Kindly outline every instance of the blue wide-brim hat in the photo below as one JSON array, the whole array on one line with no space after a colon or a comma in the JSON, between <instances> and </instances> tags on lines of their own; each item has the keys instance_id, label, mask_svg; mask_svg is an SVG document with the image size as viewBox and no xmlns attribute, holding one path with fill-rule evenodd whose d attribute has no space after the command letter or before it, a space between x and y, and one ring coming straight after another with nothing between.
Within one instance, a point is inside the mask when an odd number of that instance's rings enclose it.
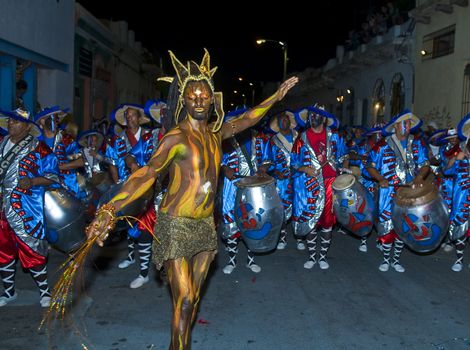
<instances>
[{"instance_id":1,"label":"blue wide-brim hat","mask_svg":"<svg viewBox=\"0 0 470 350\"><path fill-rule=\"evenodd\" d=\"M101 147L102 144L104 140L104 136L101 132L94 130L90 130L80 133L80 135L78 137L78 143L83 147L88 147L87 141L87 137L93 135L97 135L98 137L98 148Z\"/></svg>"},{"instance_id":2,"label":"blue wide-brim hat","mask_svg":"<svg viewBox=\"0 0 470 350\"><path fill-rule=\"evenodd\" d=\"M309 111L308 108L304 107L294 112L294 115L296 119L297 123L298 126L302 128L306 128L308 123L308 115Z\"/></svg>"},{"instance_id":3,"label":"blue wide-brim hat","mask_svg":"<svg viewBox=\"0 0 470 350\"><path fill-rule=\"evenodd\" d=\"M140 111L140 115L139 122L140 125L150 122L149 118L145 116L145 112L143 107L141 105L129 103L125 103L120 105L115 109L111 112L110 116L112 121L115 121L121 125L126 126L127 124L126 116L126 111L131 108Z\"/></svg>"},{"instance_id":4,"label":"blue wide-brim hat","mask_svg":"<svg viewBox=\"0 0 470 350\"><path fill-rule=\"evenodd\" d=\"M67 114L58 106L54 106L50 107L47 107L42 110L35 115L34 117L34 121L36 124L40 120L47 117L57 114L59 116L59 120L64 118L63 117Z\"/></svg>"},{"instance_id":5,"label":"blue wide-brim hat","mask_svg":"<svg viewBox=\"0 0 470 350\"><path fill-rule=\"evenodd\" d=\"M437 141L437 144L442 145L446 143L451 139L455 138L459 138L458 130L454 128L450 128L448 129L447 129L444 135L440 137Z\"/></svg>"},{"instance_id":6,"label":"blue wide-brim hat","mask_svg":"<svg viewBox=\"0 0 470 350\"><path fill-rule=\"evenodd\" d=\"M325 109L318 107L318 105L313 105L315 106L309 106L308 109L309 111L320 115L326 117L327 125L329 127L335 129L339 127L339 121L336 117L336 116L326 111Z\"/></svg>"},{"instance_id":7,"label":"blue wide-brim hat","mask_svg":"<svg viewBox=\"0 0 470 350\"><path fill-rule=\"evenodd\" d=\"M294 113L297 121L297 123L300 127L305 128L309 126L308 117L310 111L323 116L326 117L327 125L329 127L335 129L339 127L339 120L332 114L321 108L316 105L313 106L305 107L298 110Z\"/></svg>"},{"instance_id":8,"label":"blue wide-brim hat","mask_svg":"<svg viewBox=\"0 0 470 350\"><path fill-rule=\"evenodd\" d=\"M382 134L382 127L374 127L365 130L362 135L363 136L367 137L372 135L375 134Z\"/></svg>"},{"instance_id":9,"label":"blue wide-brim hat","mask_svg":"<svg viewBox=\"0 0 470 350\"><path fill-rule=\"evenodd\" d=\"M279 116L284 114L288 115L288 116L290 120L290 129L294 129L297 127L297 123L294 112L290 110L286 110L282 112L271 117L269 125L269 127L274 133L278 133L280 131L278 122Z\"/></svg>"},{"instance_id":10,"label":"blue wide-brim hat","mask_svg":"<svg viewBox=\"0 0 470 350\"><path fill-rule=\"evenodd\" d=\"M470 114L468 114L462 118L457 127L457 131L459 136L461 140L468 140L466 139L470 138Z\"/></svg>"},{"instance_id":11,"label":"blue wide-brim hat","mask_svg":"<svg viewBox=\"0 0 470 350\"><path fill-rule=\"evenodd\" d=\"M10 112L8 111L0 111L0 127L8 131L8 119L13 119L15 120L32 124L32 127L30 131L30 134L36 137L38 137L43 133L39 127L33 120L33 118L29 112L20 108L17 109Z\"/></svg>"},{"instance_id":12,"label":"blue wide-brim hat","mask_svg":"<svg viewBox=\"0 0 470 350\"><path fill-rule=\"evenodd\" d=\"M410 111L408 110L404 110L403 112L398 115L394 116L383 128L382 132L389 135L394 133L394 125L400 122L408 120L411 120L410 131L410 132L414 131L419 128L422 124L422 121L415 115Z\"/></svg>"},{"instance_id":13,"label":"blue wide-brim hat","mask_svg":"<svg viewBox=\"0 0 470 350\"><path fill-rule=\"evenodd\" d=\"M167 109L167 105L164 101L159 99L157 100L152 99L147 101L144 107L145 114L151 117L153 120L161 125L164 124L162 120L163 116L162 114L165 109Z\"/></svg>"},{"instance_id":14,"label":"blue wide-brim hat","mask_svg":"<svg viewBox=\"0 0 470 350\"><path fill-rule=\"evenodd\" d=\"M439 143L440 138L444 137L446 135L447 131L447 129L441 129L432 133L426 140L426 144L430 144L429 145L436 143Z\"/></svg>"}]
</instances>

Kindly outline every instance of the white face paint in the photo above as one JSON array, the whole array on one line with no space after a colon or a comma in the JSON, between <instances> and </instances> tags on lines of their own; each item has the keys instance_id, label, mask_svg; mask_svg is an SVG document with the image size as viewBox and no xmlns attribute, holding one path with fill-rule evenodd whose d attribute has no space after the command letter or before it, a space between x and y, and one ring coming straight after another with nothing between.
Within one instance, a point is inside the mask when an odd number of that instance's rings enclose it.
<instances>
[{"instance_id":1,"label":"white face paint","mask_svg":"<svg viewBox=\"0 0 470 350\"><path fill-rule=\"evenodd\" d=\"M211 191L211 186L212 186L210 182L208 181L206 181L202 187L203 190L206 194Z\"/></svg>"}]
</instances>

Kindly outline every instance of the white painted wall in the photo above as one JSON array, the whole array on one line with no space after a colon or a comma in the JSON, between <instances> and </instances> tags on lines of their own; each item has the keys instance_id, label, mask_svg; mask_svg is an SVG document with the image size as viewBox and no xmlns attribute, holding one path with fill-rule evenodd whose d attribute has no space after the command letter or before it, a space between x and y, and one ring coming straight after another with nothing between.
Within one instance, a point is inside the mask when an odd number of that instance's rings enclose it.
<instances>
[{"instance_id":1,"label":"white painted wall","mask_svg":"<svg viewBox=\"0 0 470 350\"><path fill-rule=\"evenodd\" d=\"M62 72L40 68L38 72L38 101L44 106L56 104L66 107L72 107L73 95L73 69L74 47L74 0L41 0L37 1L27 0L0 0L0 38L44 56L61 62L69 66L68 72Z\"/></svg>"},{"instance_id":2,"label":"white painted wall","mask_svg":"<svg viewBox=\"0 0 470 350\"><path fill-rule=\"evenodd\" d=\"M453 14L448 14L434 11L430 12L431 24L424 24L418 23L416 27L416 48L415 52L416 64L416 89L415 112L426 120L434 120L441 127L455 126L462 117L462 104L464 68L470 61L470 47L469 43L470 31L470 7L453 6ZM443 57L422 61L420 51L423 37L453 24L456 24L454 53Z\"/></svg>"}]
</instances>

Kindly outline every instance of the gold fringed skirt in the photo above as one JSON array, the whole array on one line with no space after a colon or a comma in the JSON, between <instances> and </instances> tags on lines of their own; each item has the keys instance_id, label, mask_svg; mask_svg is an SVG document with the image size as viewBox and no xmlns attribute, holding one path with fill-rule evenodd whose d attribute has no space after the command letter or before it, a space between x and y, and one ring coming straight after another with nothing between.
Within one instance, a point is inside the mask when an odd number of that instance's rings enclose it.
<instances>
[{"instance_id":1,"label":"gold fringed skirt","mask_svg":"<svg viewBox=\"0 0 470 350\"><path fill-rule=\"evenodd\" d=\"M159 271L165 261L184 257L188 260L197 254L203 251L217 251L217 236L214 221L212 216L206 218L198 219L183 217L176 217L158 211L154 232L159 241L154 240L152 248L152 260Z\"/></svg>"}]
</instances>

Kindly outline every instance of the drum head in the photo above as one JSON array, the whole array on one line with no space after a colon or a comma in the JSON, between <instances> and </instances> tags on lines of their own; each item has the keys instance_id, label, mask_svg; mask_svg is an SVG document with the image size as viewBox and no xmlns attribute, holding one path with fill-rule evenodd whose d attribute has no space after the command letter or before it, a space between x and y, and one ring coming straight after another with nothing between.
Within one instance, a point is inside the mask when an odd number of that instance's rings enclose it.
<instances>
[{"instance_id":1,"label":"drum head","mask_svg":"<svg viewBox=\"0 0 470 350\"><path fill-rule=\"evenodd\" d=\"M275 181L274 178L268 175L254 175L256 176L251 176L242 178L241 180L236 183L236 186L240 188L265 186L272 183Z\"/></svg>"},{"instance_id":2,"label":"drum head","mask_svg":"<svg viewBox=\"0 0 470 350\"><path fill-rule=\"evenodd\" d=\"M412 185L401 187L397 190L395 200L397 205L404 207L414 206L423 204L428 203L435 199L439 193L437 188L431 181L426 181L423 186L417 187L412 186Z\"/></svg>"},{"instance_id":3,"label":"drum head","mask_svg":"<svg viewBox=\"0 0 470 350\"><path fill-rule=\"evenodd\" d=\"M339 191L341 191L349 188L355 183L356 179L354 175L350 174L343 174L336 177L336 178L332 185L333 189Z\"/></svg>"},{"instance_id":4,"label":"drum head","mask_svg":"<svg viewBox=\"0 0 470 350\"><path fill-rule=\"evenodd\" d=\"M360 178L361 174L360 167L356 166L350 166L350 171L351 169L352 174L356 176L356 178Z\"/></svg>"}]
</instances>

